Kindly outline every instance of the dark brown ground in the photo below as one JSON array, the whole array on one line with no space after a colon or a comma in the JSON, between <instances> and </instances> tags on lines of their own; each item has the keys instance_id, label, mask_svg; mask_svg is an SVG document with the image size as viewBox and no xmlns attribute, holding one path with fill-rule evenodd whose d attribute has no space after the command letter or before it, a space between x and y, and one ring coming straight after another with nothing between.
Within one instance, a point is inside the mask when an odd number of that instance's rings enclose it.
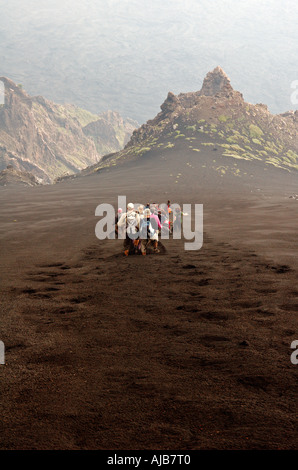
<instances>
[{"instance_id":1,"label":"dark brown ground","mask_svg":"<svg viewBox=\"0 0 298 470\"><path fill-rule=\"evenodd\" d=\"M240 187L231 192L231 188L220 187L213 191L191 183L191 173L173 189L161 171L159 184L152 189L153 175L147 167L136 185L133 171L128 169L49 187L1 191L1 309L0 338L6 344L6 366L0 366L1 419L0 448L5 449L246 449L297 449L297 367L290 363L291 341L298 339L297 322L298 299L297 276L297 202L288 198L293 188L258 191ZM175 202L204 203L204 247L197 252L184 251L182 240L165 242L167 254L124 258L120 254L122 241L99 241L94 237L95 207L102 202L115 202L119 192L131 200L164 202L170 197Z\"/></svg>"}]
</instances>

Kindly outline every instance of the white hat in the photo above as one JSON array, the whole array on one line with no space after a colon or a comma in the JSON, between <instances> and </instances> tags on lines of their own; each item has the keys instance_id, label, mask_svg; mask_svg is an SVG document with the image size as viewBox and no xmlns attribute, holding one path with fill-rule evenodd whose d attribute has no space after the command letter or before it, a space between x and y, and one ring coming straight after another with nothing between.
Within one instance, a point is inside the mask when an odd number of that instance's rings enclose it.
<instances>
[{"instance_id":1,"label":"white hat","mask_svg":"<svg viewBox=\"0 0 298 470\"><path fill-rule=\"evenodd\" d=\"M127 209L131 210L134 209L134 204L132 203L128 203L127 208Z\"/></svg>"}]
</instances>

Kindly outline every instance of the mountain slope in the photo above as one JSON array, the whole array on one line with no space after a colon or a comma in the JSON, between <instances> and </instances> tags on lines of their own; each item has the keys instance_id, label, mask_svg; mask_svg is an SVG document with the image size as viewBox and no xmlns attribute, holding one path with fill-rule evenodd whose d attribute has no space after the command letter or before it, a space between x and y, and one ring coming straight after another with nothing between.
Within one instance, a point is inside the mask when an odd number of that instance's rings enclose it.
<instances>
[{"instance_id":1,"label":"mountain slope","mask_svg":"<svg viewBox=\"0 0 298 470\"><path fill-rule=\"evenodd\" d=\"M0 106L0 170L11 164L19 171L29 171L45 183L53 182L54 179L67 173L74 173L91 164L99 161L102 155L112 151L120 150L128 140L137 123L130 120L123 120L118 113L109 112L102 115L96 115L72 105L58 105L47 100L40 96L31 97L19 86L5 77L0 77L5 87L5 104Z\"/></svg>"},{"instance_id":2,"label":"mountain slope","mask_svg":"<svg viewBox=\"0 0 298 470\"><path fill-rule=\"evenodd\" d=\"M298 112L290 112L279 115L272 115L264 104L253 105L244 101L242 94L232 88L229 78L221 68L217 67L205 77L201 91L193 93L184 93L177 96L170 92L161 107L161 112L152 120L135 130L129 142L123 151L104 157L100 163L84 170L81 174L89 174L130 161L144 160L155 156L166 160L170 171L174 159L178 159L182 162L191 164L190 160L194 161L201 175L207 170L210 172L209 177L231 178L234 182L236 177L245 180L256 177L262 182L262 178L274 170L275 174L290 174L298 180Z\"/></svg>"}]
</instances>

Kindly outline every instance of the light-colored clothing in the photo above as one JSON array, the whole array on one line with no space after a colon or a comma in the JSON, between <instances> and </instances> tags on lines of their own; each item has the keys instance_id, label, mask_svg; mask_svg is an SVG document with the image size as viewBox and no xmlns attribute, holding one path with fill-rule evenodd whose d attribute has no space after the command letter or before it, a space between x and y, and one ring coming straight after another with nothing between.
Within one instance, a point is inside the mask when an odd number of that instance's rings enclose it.
<instances>
[{"instance_id":1,"label":"light-colored clothing","mask_svg":"<svg viewBox=\"0 0 298 470\"><path fill-rule=\"evenodd\" d=\"M128 220L130 217L135 219L135 221L134 225L135 225L139 226L140 222L140 217L138 213L137 214L134 210L130 210L127 212L122 214L119 221L118 222L118 227L121 227L126 226L127 222L127 218Z\"/></svg>"},{"instance_id":2,"label":"light-colored clothing","mask_svg":"<svg viewBox=\"0 0 298 470\"><path fill-rule=\"evenodd\" d=\"M150 222L149 219L147 218L145 218L141 220L140 229L140 236L141 240L143 238L158 241L158 230L156 230L152 227L151 220L151 216L150 218ZM150 225L146 225L148 224L148 220Z\"/></svg>"},{"instance_id":3,"label":"light-colored clothing","mask_svg":"<svg viewBox=\"0 0 298 470\"><path fill-rule=\"evenodd\" d=\"M129 210L121 216L119 221L118 222L117 226L120 231L121 237L123 236L126 231L127 234L128 232L133 233L134 233L133 239L134 238L138 235L134 234L139 230L140 220L139 214L134 211L134 210L135 209ZM125 230L128 229L127 231Z\"/></svg>"}]
</instances>

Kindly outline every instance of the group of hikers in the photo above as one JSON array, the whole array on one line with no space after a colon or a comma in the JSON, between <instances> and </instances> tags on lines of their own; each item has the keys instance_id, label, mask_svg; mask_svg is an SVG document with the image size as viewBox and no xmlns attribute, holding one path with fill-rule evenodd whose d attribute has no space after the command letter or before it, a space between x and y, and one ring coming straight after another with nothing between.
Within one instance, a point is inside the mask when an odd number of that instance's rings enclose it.
<instances>
[{"instance_id":1,"label":"group of hikers","mask_svg":"<svg viewBox=\"0 0 298 470\"><path fill-rule=\"evenodd\" d=\"M141 254L145 257L148 248L152 249L154 253L159 253L158 242L159 234L168 235L181 226L181 219L182 213L180 208L175 208L175 212L173 215L173 223L170 219L170 215L172 211L170 207L171 204L169 200L166 207L162 207L155 203L145 205L140 205L136 208L132 202L127 205L127 212L123 213L123 209L119 208L115 221L115 227L116 235L120 238L124 238L124 255L127 256L130 254Z\"/></svg>"}]
</instances>

